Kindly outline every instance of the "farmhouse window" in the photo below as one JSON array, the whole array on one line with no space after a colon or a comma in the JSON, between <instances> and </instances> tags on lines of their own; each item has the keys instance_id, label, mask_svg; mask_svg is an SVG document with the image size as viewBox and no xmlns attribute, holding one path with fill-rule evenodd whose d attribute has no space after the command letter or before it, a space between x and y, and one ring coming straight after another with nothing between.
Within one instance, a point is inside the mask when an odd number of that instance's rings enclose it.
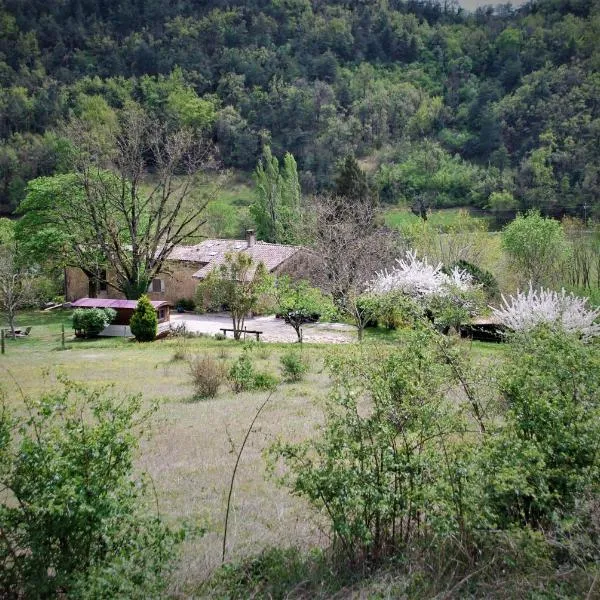
<instances>
[{"instance_id":1,"label":"farmhouse window","mask_svg":"<svg viewBox=\"0 0 600 600\"><path fill-rule=\"evenodd\" d=\"M154 293L164 293L165 289L165 285L164 280L156 278L154 279L153 279L148 291Z\"/></svg>"}]
</instances>

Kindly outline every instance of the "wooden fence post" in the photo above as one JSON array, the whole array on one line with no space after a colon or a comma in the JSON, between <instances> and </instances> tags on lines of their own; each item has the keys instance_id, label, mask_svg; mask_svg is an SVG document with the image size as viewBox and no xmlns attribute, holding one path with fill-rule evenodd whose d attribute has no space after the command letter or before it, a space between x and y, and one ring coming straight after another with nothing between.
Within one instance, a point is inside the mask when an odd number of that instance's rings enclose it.
<instances>
[{"instance_id":1,"label":"wooden fence post","mask_svg":"<svg viewBox=\"0 0 600 600\"><path fill-rule=\"evenodd\" d=\"M4 355L5 353L5 331L2 327L0 338L1 354Z\"/></svg>"},{"instance_id":2,"label":"wooden fence post","mask_svg":"<svg viewBox=\"0 0 600 600\"><path fill-rule=\"evenodd\" d=\"M63 351L65 348L65 329L64 322L61 326L61 347Z\"/></svg>"}]
</instances>

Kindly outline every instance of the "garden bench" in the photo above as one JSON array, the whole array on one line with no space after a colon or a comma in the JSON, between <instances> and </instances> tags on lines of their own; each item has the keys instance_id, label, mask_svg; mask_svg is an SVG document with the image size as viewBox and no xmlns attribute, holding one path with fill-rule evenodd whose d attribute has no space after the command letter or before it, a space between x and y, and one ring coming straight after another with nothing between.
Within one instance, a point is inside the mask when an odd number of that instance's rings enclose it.
<instances>
[{"instance_id":1,"label":"garden bench","mask_svg":"<svg viewBox=\"0 0 600 600\"><path fill-rule=\"evenodd\" d=\"M263 332L261 331L244 329L240 332L244 334L244 339L246 334L251 334L256 335L256 340L260 342L260 336ZM234 332L236 331L232 328L221 328L220 330L222 331L224 336L226 337L227 332Z\"/></svg>"}]
</instances>

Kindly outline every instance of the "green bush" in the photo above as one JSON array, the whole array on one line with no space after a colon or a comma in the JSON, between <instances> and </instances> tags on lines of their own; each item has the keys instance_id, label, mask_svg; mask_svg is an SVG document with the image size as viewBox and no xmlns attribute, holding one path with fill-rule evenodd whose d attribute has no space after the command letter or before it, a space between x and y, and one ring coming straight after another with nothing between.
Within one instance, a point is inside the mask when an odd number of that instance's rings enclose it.
<instances>
[{"instance_id":1,"label":"green bush","mask_svg":"<svg viewBox=\"0 0 600 600\"><path fill-rule=\"evenodd\" d=\"M0 588L6 598L53 598L62 597L107 599L117 597L138 598L159 597L166 582L176 544L182 537L167 528L158 516L146 512L145 482L133 478L137 441L136 429L150 414L140 414L142 402L140 397L116 397L108 389L91 390L67 381L60 390L47 394L37 401L27 400L27 418L12 418L5 405L0 412L0 484L4 492L0 501Z\"/></svg>"},{"instance_id":2,"label":"green bush","mask_svg":"<svg viewBox=\"0 0 600 600\"><path fill-rule=\"evenodd\" d=\"M250 354L250 348L253 346L245 346L241 354L231 367L228 374L228 378L235 393L260 389L274 389L278 383L277 379L273 376L267 373L256 372Z\"/></svg>"},{"instance_id":3,"label":"green bush","mask_svg":"<svg viewBox=\"0 0 600 600\"><path fill-rule=\"evenodd\" d=\"M195 302L193 298L181 298L176 301L175 306L178 310L180 308L186 311L195 311Z\"/></svg>"},{"instance_id":4,"label":"green bush","mask_svg":"<svg viewBox=\"0 0 600 600\"><path fill-rule=\"evenodd\" d=\"M300 353L293 351L289 351L282 355L280 359L283 374L286 381L293 382L301 381L308 369L308 365Z\"/></svg>"},{"instance_id":5,"label":"green bush","mask_svg":"<svg viewBox=\"0 0 600 600\"><path fill-rule=\"evenodd\" d=\"M276 388L278 384L278 381L276 377L268 373L258 372L260 373L255 373L253 381L253 389L260 390L271 390Z\"/></svg>"},{"instance_id":6,"label":"green bush","mask_svg":"<svg viewBox=\"0 0 600 600\"><path fill-rule=\"evenodd\" d=\"M157 334L158 322L156 312L149 299L146 295L142 295L139 299L130 321L130 328L137 341L142 342L151 341L155 340Z\"/></svg>"},{"instance_id":7,"label":"green bush","mask_svg":"<svg viewBox=\"0 0 600 600\"><path fill-rule=\"evenodd\" d=\"M255 372L253 364L247 348L244 348L241 354L231 367L228 374L228 378L235 393L239 393L253 389L254 385Z\"/></svg>"},{"instance_id":8,"label":"green bush","mask_svg":"<svg viewBox=\"0 0 600 600\"><path fill-rule=\"evenodd\" d=\"M104 309L98 308L90 309L76 309L72 316L72 326L75 331L76 335L88 338L97 336L108 325L116 318L116 312L112 309L108 308Z\"/></svg>"},{"instance_id":9,"label":"green bush","mask_svg":"<svg viewBox=\"0 0 600 600\"><path fill-rule=\"evenodd\" d=\"M488 454L483 457L486 467L484 471L494 476L487 479L488 502L501 526L522 525L545 529L560 518L568 517L586 493L600 490L600 357L597 346L585 343L576 337L542 327L529 334L514 336L500 379L500 390L508 408L505 417L506 425L487 447Z\"/></svg>"},{"instance_id":10,"label":"green bush","mask_svg":"<svg viewBox=\"0 0 600 600\"><path fill-rule=\"evenodd\" d=\"M496 279L492 273L477 266L472 263L461 259L456 262L449 268L443 268L444 272L450 274L453 268L457 267L462 270L470 274L475 284L480 284L488 300L493 301L500 298L500 293L498 283Z\"/></svg>"},{"instance_id":11,"label":"green bush","mask_svg":"<svg viewBox=\"0 0 600 600\"><path fill-rule=\"evenodd\" d=\"M350 352L346 349L327 360L333 379L333 388L326 410L327 420L320 438L298 444L278 443L271 450L272 468L281 460L288 466L284 479L294 492L305 497L329 517L336 547L349 560L376 561L419 536L433 532L441 536L456 536L466 541L475 521L479 524L480 507L468 438L460 434L468 428L462 407L446 399L448 382L454 381L452 370L437 334L427 329L403 332L402 342L397 349L376 353L372 349Z\"/></svg>"}]
</instances>

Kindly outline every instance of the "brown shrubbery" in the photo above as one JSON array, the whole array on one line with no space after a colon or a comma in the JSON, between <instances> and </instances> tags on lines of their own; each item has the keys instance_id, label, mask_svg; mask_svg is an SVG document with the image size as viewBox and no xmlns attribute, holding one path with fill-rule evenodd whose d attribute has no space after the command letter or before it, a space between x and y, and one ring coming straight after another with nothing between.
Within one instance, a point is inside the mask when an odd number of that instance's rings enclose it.
<instances>
[{"instance_id":1,"label":"brown shrubbery","mask_svg":"<svg viewBox=\"0 0 600 600\"><path fill-rule=\"evenodd\" d=\"M199 399L210 398L214 398L218 391L220 384L224 381L226 374L226 370L224 364L208 356L194 356L189 361L189 369L194 388L194 397Z\"/></svg>"}]
</instances>

